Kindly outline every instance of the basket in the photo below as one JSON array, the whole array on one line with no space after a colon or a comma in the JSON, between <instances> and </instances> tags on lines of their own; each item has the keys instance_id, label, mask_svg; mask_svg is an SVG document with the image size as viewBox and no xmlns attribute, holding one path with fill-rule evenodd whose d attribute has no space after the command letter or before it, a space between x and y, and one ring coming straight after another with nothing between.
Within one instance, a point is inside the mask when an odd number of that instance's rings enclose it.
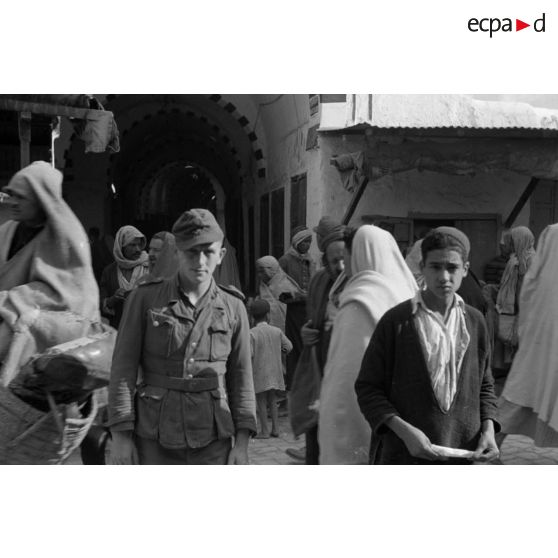
<instances>
[{"instance_id":1,"label":"basket","mask_svg":"<svg viewBox=\"0 0 558 558\"><path fill-rule=\"evenodd\" d=\"M50 409L47 413L34 408L17 397L8 389L0 387L0 464L16 464L20 465L33 464L47 465L52 464L62 464L81 443L93 422L97 413L97 403L94 393L89 397L81 412L86 414L84 418L65 417L67 405L56 405L52 396L48 397Z\"/></svg>"}]
</instances>

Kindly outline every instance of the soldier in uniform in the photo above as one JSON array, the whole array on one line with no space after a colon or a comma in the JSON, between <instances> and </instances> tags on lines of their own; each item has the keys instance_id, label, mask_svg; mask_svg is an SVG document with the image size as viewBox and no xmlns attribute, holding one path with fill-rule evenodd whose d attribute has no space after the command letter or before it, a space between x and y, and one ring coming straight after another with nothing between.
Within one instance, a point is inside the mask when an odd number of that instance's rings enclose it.
<instances>
[{"instance_id":1,"label":"soldier in uniform","mask_svg":"<svg viewBox=\"0 0 558 558\"><path fill-rule=\"evenodd\" d=\"M213 215L205 209L191 209L178 219L172 230L176 240L179 268L177 273L168 279L158 278L140 286L131 293L126 304L115 347L109 391L109 422L113 439L109 464L248 464L247 448L250 435L256 433L255 403L251 359L248 316L239 292L218 286L213 279L213 272L226 253L222 245L224 235ZM138 369L141 365L142 377L138 385Z\"/></svg>"}]
</instances>

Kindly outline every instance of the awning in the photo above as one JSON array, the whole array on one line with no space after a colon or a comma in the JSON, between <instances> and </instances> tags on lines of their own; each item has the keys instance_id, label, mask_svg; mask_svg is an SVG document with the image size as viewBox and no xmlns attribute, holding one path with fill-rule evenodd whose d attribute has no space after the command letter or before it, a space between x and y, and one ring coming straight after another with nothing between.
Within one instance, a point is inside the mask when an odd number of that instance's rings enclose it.
<instances>
[{"instance_id":1,"label":"awning","mask_svg":"<svg viewBox=\"0 0 558 558\"><path fill-rule=\"evenodd\" d=\"M85 152L101 153L108 149L115 152L119 151L119 140L117 126L112 112L104 110L100 102L91 95L52 95L46 94L36 95L0 94L0 110L22 113L49 115L56 117L65 117L70 120L76 133L85 143Z\"/></svg>"}]
</instances>

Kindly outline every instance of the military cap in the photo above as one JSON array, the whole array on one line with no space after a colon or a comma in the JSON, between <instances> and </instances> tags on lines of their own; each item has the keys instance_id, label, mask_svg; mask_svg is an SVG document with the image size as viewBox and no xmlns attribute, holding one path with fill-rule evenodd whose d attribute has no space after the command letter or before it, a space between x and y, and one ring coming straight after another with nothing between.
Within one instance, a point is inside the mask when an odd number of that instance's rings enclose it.
<instances>
[{"instance_id":1,"label":"military cap","mask_svg":"<svg viewBox=\"0 0 558 558\"><path fill-rule=\"evenodd\" d=\"M176 245L178 249L185 250L200 244L209 244L218 241L222 242L224 238L224 234L212 213L206 209L196 208L185 212L180 216L173 226L172 231L176 239Z\"/></svg>"}]
</instances>

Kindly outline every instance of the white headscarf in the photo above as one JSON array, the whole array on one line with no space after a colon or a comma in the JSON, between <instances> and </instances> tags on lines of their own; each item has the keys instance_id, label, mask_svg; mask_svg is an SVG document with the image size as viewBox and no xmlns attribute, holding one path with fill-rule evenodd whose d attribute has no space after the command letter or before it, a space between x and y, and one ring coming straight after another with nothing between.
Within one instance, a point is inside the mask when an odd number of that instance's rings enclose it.
<instances>
[{"instance_id":1,"label":"white headscarf","mask_svg":"<svg viewBox=\"0 0 558 558\"><path fill-rule=\"evenodd\" d=\"M357 299L377 315L378 306L383 309L382 316L385 311L398 303L413 297L417 290L417 284L402 255L393 236L388 232L373 225L365 225L360 227L354 237L351 252L351 266L352 274L340 298L341 305L352 299ZM369 296L366 291L376 289L374 296Z\"/></svg>"},{"instance_id":2,"label":"white headscarf","mask_svg":"<svg viewBox=\"0 0 558 558\"><path fill-rule=\"evenodd\" d=\"M531 231L526 227L515 227L510 232L511 244L514 251L510 256L502 277L496 305L499 312L505 314L516 314L516 305L517 289L520 277L525 275L530 265L535 253L534 246L534 237Z\"/></svg>"},{"instance_id":3,"label":"white headscarf","mask_svg":"<svg viewBox=\"0 0 558 558\"><path fill-rule=\"evenodd\" d=\"M137 283L142 276L148 273L149 261L148 254L144 250L146 243L146 238L138 229L129 225L122 227L117 231L113 250L113 254L118 267L117 274L119 286L126 290L131 290ZM130 260L126 258L123 253L123 248L136 239L141 239L142 243L142 251L140 257L136 260ZM121 270L128 270L133 268L132 276L127 280Z\"/></svg>"},{"instance_id":4,"label":"white headscarf","mask_svg":"<svg viewBox=\"0 0 558 558\"><path fill-rule=\"evenodd\" d=\"M518 260L519 268L519 274L524 276L530 265L535 252L534 246L535 242L534 236L528 227L520 226L521 227L516 227L511 230L511 238L514 252Z\"/></svg>"}]
</instances>

